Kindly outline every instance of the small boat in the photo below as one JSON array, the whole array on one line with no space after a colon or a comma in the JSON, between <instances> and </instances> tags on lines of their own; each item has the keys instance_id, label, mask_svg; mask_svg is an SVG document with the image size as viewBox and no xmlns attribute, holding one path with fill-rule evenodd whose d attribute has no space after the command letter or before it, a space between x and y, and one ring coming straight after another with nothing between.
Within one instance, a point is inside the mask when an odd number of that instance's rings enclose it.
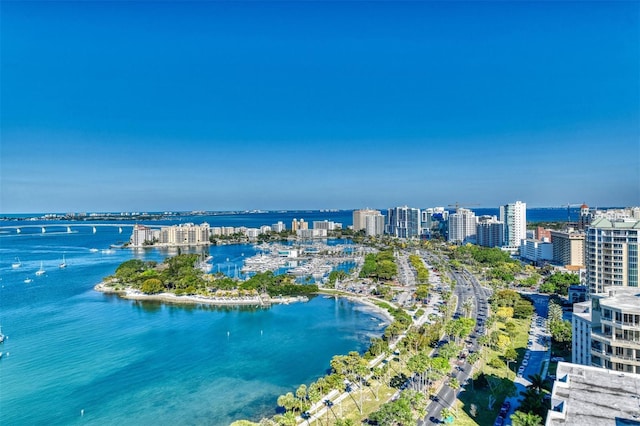
<instances>
[{"instance_id":1,"label":"small boat","mask_svg":"<svg viewBox=\"0 0 640 426\"><path fill-rule=\"evenodd\" d=\"M92 231L94 234L98 231L97 230L95 226L93 226Z\"/></svg>"},{"instance_id":2,"label":"small boat","mask_svg":"<svg viewBox=\"0 0 640 426\"><path fill-rule=\"evenodd\" d=\"M64 253L63 255L62 261L59 265L59 268L66 268L67 264L66 263Z\"/></svg>"},{"instance_id":3,"label":"small boat","mask_svg":"<svg viewBox=\"0 0 640 426\"><path fill-rule=\"evenodd\" d=\"M24 283L27 283L28 284L32 282L33 280L31 278L27 277L24 281Z\"/></svg>"},{"instance_id":4,"label":"small boat","mask_svg":"<svg viewBox=\"0 0 640 426\"><path fill-rule=\"evenodd\" d=\"M99 251L97 248L91 248L89 251L93 253L95 253Z\"/></svg>"},{"instance_id":5,"label":"small boat","mask_svg":"<svg viewBox=\"0 0 640 426\"><path fill-rule=\"evenodd\" d=\"M2 333L1 329L1 325L0 327L0 343L3 343L6 338L6 336Z\"/></svg>"},{"instance_id":6,"label":"small boat","mask_svg":"<svg viewBox=\"0 0 640 426\"><path fill-rule=\"evenodd\" d=\"M21 267L21 263L18 257L16 257L16 262L12 263L12 268L15 269L16 269Z\"/></svg>"},{"instance_id":7,"label":"small boat","mask_svg":"<svg viewBox=\"0 0 640 426\"><path fill-rule=\"evenodd\" d=\"M36 275L39 276L43 275L46 272L43 268L43 262L41 261L40 269L37 272L36 270Z\"/></svg>"}]
</instances>

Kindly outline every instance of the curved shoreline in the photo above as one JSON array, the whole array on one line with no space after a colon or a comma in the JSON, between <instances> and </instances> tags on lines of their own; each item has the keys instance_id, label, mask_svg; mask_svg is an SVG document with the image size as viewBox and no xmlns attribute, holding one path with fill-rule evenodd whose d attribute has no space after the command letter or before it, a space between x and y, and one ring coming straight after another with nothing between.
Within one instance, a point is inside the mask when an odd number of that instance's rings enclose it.
<instances>
[{"instance_id":1,"label":"curved shoreline","mask_svg":"<svg viewBox=\"0 0 640 426\"><path fill-rule=\"evenodd\" d=\"M281 297L270 297L266 295L259 296L227 297L212 297L196 295L176 295L172 293L146 294L132 288L127 288L123 290L117 290L106 282L102 282L94 286L94 290L107 294L115 294L124 299L130 300L162 302L176 304L204 304L218 306L268 306L274 304L286 304L300 302L307 302L309 299L305 296ZM388 310L377 305L370 299L342 293L319 291L318 295L337 297L346 299L369 307L380 314L391 323L395 319Z\"/></svg>"},{"instance_id":2,"label":"curved shoreline","mask_svg":"<svg viewBox=\"0 0 640 426\"><path fill-rule=\"evenodd\" d=\"M94 290L107 294L115 294L124 299L132 300L151 301L163 302L177 304L204 304L221 306L246 305L253 305L268 306L272 304L285 304L308 301L307 296L283 297L279 297L273 298L265 295L233 297L225 297L225 298L196 295L176 295L172 293L146 294L138 290L131 288L127 288L123 290L117 290L113 287L103 282L94 286Z\"/></svg>"},{"instance_id":3,"label":"curved shoreline","mask_svg":"<svg viewBox=\"0 0 640 426\"><path fill-rule=\"evenodd\" d=\"M379 306L374 303L373 300L380 300L372 297L366 297L356 296L352 294L332 291L332 292L323 291L321 290L317 293L327 296L332 296L337 297L344 298L353 302L368 306L386 318L391 324L395 319L391 313L386 309ZM383 300L379 301L383 302L387 304L391 305L393 304Z\"/></svg>"}]
</instances>

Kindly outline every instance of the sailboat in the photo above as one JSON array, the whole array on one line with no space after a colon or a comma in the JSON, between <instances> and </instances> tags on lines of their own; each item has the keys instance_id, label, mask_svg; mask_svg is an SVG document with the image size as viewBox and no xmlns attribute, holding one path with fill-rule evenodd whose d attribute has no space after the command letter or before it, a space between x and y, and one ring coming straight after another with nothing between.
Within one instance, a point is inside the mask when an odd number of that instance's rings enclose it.
<instances>
[{"instance_id":1,"label":"sailboat","mask_svg":"<svg viewBox=\"0 0 640 426\"><path fill-rule=\"evenodd\" d=\"M43 262L41 261L40 269L37 272L36 270L36 275L39 276L43 275L46 271L43 268Z\"/></svg>"},{"instance_id":2,"label":"sailboat","mask_svg":"<svg viewBox=\"0 0 640 426\"><path fill-rule=\"evenodd\" d=\"M62 261L59 265L59 268L66 268L67 264L66 263L64 253L63 255Z\"/></svg>"},{"instance_id":3,"label":"sailboat","mask_svg":"<svg viewBox=\"0 0 640 426\"><path fill-rule=\"evenodd\" d=\"M21 263L18 257L16 257L16 262L12 263L12 268L15 269L16 269L21 267Z\"/></svg>"}]
</instances>

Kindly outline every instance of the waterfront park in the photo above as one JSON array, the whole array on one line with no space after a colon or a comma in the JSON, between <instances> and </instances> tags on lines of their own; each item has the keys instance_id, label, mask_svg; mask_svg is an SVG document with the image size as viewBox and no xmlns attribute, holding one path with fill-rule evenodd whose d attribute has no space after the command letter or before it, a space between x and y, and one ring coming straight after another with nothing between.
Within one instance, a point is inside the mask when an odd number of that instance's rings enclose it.
<instances>
[{"instance_id":1,"label":"waterfront park","mask_svg":"<svg viewBox=\"0 0 640 426\"><path fill-rule=\"evenodd\" d=\"M331 271L327 280L316 284L298 283L286 274L277 275L270 271L258 273L245 280L235 280L221 274L201 273L197 255L187 254L169 258L161 264L131 260L124 263L101 284L109 287L100 289L131 297L166 299L167 293L187 303L241 304L245 301L264 304L301 301L309 297L345 297L374 306L391 320L381 336L372 338L368 350L363 353L336 354L328 363L328 374L274 398L277 414L254 421L239 419L232 426L309 424L344 426L357 424L404 425L441 423L461 425L491 425L497 417L506 416L503 403L506 398L518 397L519 406L510 417L513 425L535 425L543 422L548 406L549 385L540 374L534 375L525 391L519 393L515 384L517 367L527 358L530 322L535 310L525 294L557 278L557 274L521 263L500 250L471 246L453 246L437 241L410 241L385 238L360 240L357 244L368 247L352 269ZM549 343L567 349L566 326L560 317L558 328L562 329ZM467 287L477 289L475 294L460 292L461 276L467 277ZM549 374L550 365L544 363L544 373ZM450 401L441 395L451 395Z\"/></svg>"}]
</instances>

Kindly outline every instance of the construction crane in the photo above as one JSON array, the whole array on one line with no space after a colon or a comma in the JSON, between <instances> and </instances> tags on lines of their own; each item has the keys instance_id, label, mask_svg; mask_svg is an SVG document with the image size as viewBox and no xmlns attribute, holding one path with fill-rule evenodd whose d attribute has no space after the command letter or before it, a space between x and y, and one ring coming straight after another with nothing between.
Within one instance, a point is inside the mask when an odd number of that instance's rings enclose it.
<instances>
[{"instance_id":1,"label":"construction crane","mask_svg":"<svg viewBox=\"0 0 640 426\"><path fill-rule=\"evenodd\" d=\"M567 207L567 222L570 223L571 221L570 212L570 208L572 207L576 207L581 206L585 203L569 203L565 206Z\"/></svg>"},{"instance_id":2,"label":"construction crane","mask_svg":"<svg viewBox=\"0 0 640 426\"><path fill-rule=\"evenodd\" d=\"M466 203L462 204L458 202L455 202L455 204L449 204L448 207L455 207L456 213L460 208L464 208L474 206L479 206L479 204L471 203Z\"/></svg>"}]
</instances>

